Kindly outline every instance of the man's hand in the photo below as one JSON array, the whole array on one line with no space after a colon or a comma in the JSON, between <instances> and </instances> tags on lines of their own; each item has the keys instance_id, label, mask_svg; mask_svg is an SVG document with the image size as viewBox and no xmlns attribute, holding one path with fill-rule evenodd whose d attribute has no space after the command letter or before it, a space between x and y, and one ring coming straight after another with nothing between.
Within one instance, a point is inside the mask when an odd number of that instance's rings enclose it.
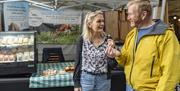
<instances>
[{"instance_id":1,"label":"man's hand","mask_svg":"<svg viewBox=\"0 0 180 91\"><path fill-rule=\"evenodd\" d=\"M111 46L113 49L115 46L114 40L110 39L107 40L108 46Z\"/></svg>"},{"instance_id":2,"label":"man's hand","mask_svg":"<svg viewBox=\"0 0 180 91\"><path fill-rule=\"evenodd\" d=\"M113 58L116 56L115 53L115 49L110 46L108 46L105 52L108 57Z\"/></svg>"},{"instance_id":3,"label":"man's hand","mask_svg":"<svg viewBox=\"0 0 180 91\"><path fill-rule=\"evenodd\" d=\"M121 54L120 51L116 50L118 49L113 48L110 46L108 46L105 52L108 57L113 58L114 58Z\"/></svg>"},{"instance_id":4,"label":"man's hand","mask_svg":"<svg viewBox=\"0 0 180 91\"><path fill-rule=\"evenodd\" d=\"M116 56L120 55L120 50L119 52L116 48L115 50L115 44L114 40L110 39L107 40L108 46L105 52L107 56L111 58L115 58Z\"/></svg>"}]
</instances>

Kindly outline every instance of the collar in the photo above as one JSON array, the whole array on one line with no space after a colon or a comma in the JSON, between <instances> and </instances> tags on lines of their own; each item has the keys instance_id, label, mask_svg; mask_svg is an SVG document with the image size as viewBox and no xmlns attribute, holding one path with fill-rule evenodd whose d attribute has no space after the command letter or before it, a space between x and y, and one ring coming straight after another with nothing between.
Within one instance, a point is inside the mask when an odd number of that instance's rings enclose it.
<instances>
[{"instance_id":1,"label":"collar","mask_svg":"<svg viewBox=\"0 0 180 91\"><path fill-rule=\"evenodd\" d=\"M155 25L154 23L152 30L147 34L152 34L159 35L164 34L166 30L169 26L159 19L157 20L155 20Z\"/></svg>"}]
</instances>

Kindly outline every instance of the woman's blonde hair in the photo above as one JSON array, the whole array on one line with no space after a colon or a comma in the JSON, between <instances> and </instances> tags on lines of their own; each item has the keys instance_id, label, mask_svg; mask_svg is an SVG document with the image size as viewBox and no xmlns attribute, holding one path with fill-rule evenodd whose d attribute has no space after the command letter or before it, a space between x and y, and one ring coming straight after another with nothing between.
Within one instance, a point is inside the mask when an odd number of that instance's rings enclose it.
<instances>
[{"instance_id":1,"label":"woman's blonde hair","mask_svg":"<svg viewBox=\"0 0 180 91\"><path fill-rule=\"evenodd\" d=\"M88 40L91 41L92 41L93 35L92 36L93 32L89 27L89 24L92 23L95 17L100 14L101 15L103 15L103 12L99 10L94 12L89 12L87 13L85 18L84 21L82 34L83 38ZM103 35L104 35L103 31L102 34Z\"/></svg>"},{"instance_id":2,"label":"woman's blonde hair","mask_svg":"<svg viewBox=\"0 0 180 91\"><path fill-rule=\"evenodd\" d=\"M138 11L139 13L143 11L147 11L149 16L153 15L152 14L152 7L150 3L150 0L132 0L128 2L127 7L128 7L135 4L136 6L137 4Z\"/></svg>"}]
</instances>

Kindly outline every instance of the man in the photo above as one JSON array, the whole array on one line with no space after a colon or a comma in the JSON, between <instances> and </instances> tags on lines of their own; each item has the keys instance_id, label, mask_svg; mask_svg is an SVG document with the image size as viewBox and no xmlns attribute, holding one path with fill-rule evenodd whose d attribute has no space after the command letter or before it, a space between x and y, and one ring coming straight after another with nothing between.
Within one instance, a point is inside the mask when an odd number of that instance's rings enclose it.
<instances>
[{"instance_id":1,"label":"man","mask_svg":"<svg viewBox=\"0 0 180 91\"><path fill-rule=\"evenodd\" d=\"M152 8L149 1L147 0L132 0L134 1L130 1L127 5L128 9L128 16L127 18L130 22L130 26L134 28L129 32L127 36L124 44L120 52L117 50L112 48L110 43L109 42L109 46L106 51L107 55L112 58L115 57L119 64L123 65L125 70L126 77L127 83L131 88L128 88L128 91L174 91L175 87L180 81L180 49L178 41L173 30L171 29L164 23L160 20L153 21L152 18Z\"/></svg>"}]
</instances>

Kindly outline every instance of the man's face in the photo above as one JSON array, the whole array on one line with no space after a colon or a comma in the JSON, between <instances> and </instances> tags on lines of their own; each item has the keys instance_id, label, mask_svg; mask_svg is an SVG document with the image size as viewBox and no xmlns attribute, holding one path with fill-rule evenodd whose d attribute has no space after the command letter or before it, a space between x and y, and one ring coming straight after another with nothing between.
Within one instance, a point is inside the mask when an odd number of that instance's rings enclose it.
<instances>
[{"instance_id":1,"label":"man's face","mask_svg":"<svg viewBox=\"0 0 180 91\"><path fill-rule=\"evenodd\" d=\"M132 27L138 27L139 25L142 21L142 19L140 17L140 13L139 13L137 5L133 4L135 5L130 5L128 8L128 13L127 11L128 15L127 19L129 20L131 28Z\"/></svg>"}]
</instances>

